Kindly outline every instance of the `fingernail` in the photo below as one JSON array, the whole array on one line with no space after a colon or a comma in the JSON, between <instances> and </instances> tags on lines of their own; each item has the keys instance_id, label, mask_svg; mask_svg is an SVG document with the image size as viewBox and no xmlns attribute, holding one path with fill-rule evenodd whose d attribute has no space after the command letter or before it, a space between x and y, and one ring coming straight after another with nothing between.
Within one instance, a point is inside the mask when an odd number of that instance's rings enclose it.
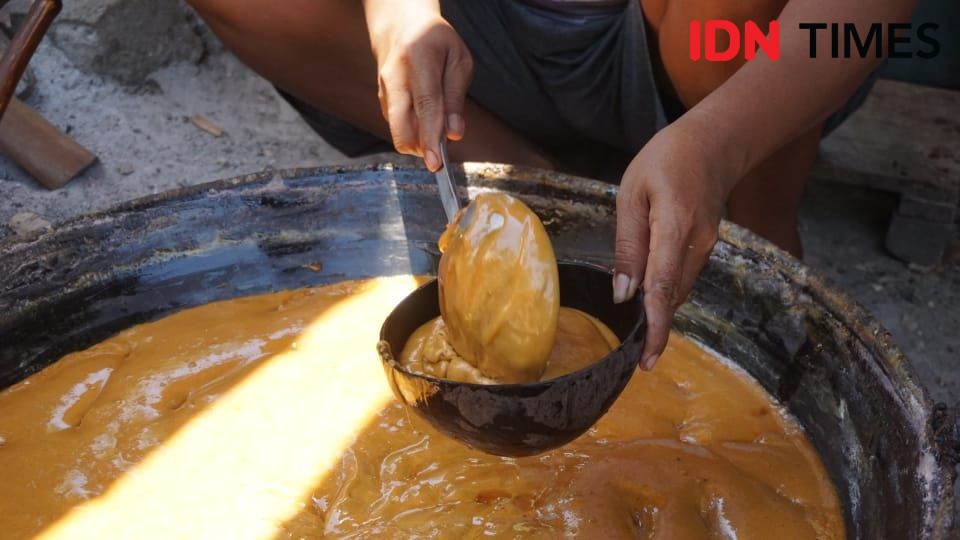
<instances>
[{"instance_id":1,"label":"fingernail","mask_svg":"<svg viewBox=\"0 0 960 540\"><path fill-rule=\"evenodd\" d=\"M623 302L629 297L627 296L631 280L626 274L618 273L614 275L613 286L613 300L616 305Z\"/></svg>"},{"instance_id":2,"label":"fingernail","mask_svg":"<svg viewBox=\"0 0 960 540\"><path fill-rule=\"evenodd\" d=\"M448 132L453 135L462 136L464 131L464 121L462 116L457 113L453 113L448 116L447 125Z\"/></svg>"},{"instance_id":3,"label":"fingernail","mask_svg":"<svg viewBox=\"0 0 960 540\"><path fill-rule=\"evenodd\" d=\"M659 355L653 354L645 358L641 363L641 369L645 371L651 371L655 365L658 360Z\"/></svg>"},{"instance_id":4,"label":"fingernail","mask_svg":"<svg viewBox=\"0 0 960 540\"><path fill-rule=\"evenodd\" d=\"M425 163L428 169L432 172L436 171L440 169L442 165L437 155L432 150L428 150L425 152L424 159Z\"/></svg>"}]
</instances>

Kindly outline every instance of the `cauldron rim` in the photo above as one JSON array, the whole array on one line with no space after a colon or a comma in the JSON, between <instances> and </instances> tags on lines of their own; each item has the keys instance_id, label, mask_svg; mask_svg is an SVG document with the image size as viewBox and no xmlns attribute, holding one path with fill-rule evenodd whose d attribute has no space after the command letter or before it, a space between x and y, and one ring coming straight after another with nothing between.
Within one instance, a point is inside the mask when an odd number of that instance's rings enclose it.
<instances>
[{"instance_id":1,"label":"cauldron rim","mask_svg":"<svg viewBox=\"0 0 960 540\"><path fill-rule=\"evenodd\" d=\"M891 335L862 305L840 289L831 279L821 272L804 264L776 246L733 222L722 220L717 241L759 255L762 260L781 271L782 276L796 284L800 285L833 314L847 314L842 320L862 343L876 342L879 348L871 347L881 360L912 385L910 390L920 396L925 404L933 404L925 389L917 383L914 376L908 367L909 361L894 343ZM57 223L54 228L25 236L10 235L0 239L0 253L13 252L32 243L66 233L70 229L83 226L101 219L112 219L116 214L134 212L172 200L204 195L222 189L261 184L266 188L271 181L338 174L383 171L426 171L423 166L387 163L362 165L337 165L303 168L289 168L257 172L173 189L121 202L91 213L74 216ZM586 178L524 166L482 162L465 162L461 168L470 177L500 177L509 175L511 181L544 182L559 178L566 185L572 184L612 199L616 198L617 186ZM597 189L596 184L608 185L607 189Z\"/></svg>"}]
</instances>

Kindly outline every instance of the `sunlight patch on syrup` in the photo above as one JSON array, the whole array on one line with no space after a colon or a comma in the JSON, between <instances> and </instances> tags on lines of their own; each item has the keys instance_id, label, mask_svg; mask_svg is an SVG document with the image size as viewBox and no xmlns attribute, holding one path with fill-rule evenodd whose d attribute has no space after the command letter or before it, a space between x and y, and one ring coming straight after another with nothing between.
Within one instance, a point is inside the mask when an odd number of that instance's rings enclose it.
<instances>
[{"instance_id":1,"label":"sunlight patch on syrup","mask_svg":"<svg viewBox=\"0 0 960 540\"><path fill-rule=\"evenodd\" d=\"M411 275L370 281L353 294L331 306L307 326L290 349L263 360L258 367L194 417L141 462L127 470L106 492L73 508L41 534L40 538L166 538L171 536L201 538L262 538L274 536L283 523L302 510L312 491L340 462L343 451L351 445L357 435L390 400L391 394L375 351L377 325L369 322L380 319L418 284ZM79 477L67 489L83 489Z\"/></svg>"}]
</instances>

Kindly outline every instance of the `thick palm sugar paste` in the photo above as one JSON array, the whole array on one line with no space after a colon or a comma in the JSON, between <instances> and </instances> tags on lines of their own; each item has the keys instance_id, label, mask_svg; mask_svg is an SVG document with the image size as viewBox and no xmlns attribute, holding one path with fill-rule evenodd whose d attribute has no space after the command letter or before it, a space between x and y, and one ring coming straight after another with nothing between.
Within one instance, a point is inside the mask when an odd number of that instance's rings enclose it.
<instances>
[{"instance_id":1,"label":"thick palm sugar paste","mask_svg":"<svg viewBox=\"0 0 960 540\"><path fill-rule=\"evenodd\" d=\"M441 317L444 323L443 334L459 357L486 378L507 383L535 381L543 375L555 338L559 313L559 282L555 256L549 237L537 215L518 199L504 193L488 193L477 196L471 205L462 210L440 238L441 258L438 273Z\"/></svg>"},{"instance_id":2,"label":"thick palm sugar paste","mask_svg":"<svg viewBox=\"0 0 960 540\"><path fill-rule=\"evenodd\" d=\"M534 538L757 538L838 539L844 536L842 511L822 463L801 430L749 376L679 335L673 335L655 371L636 374L608 413L584 435L562 448L540 456L512 459L480 453L440 434L394 400L374 348L382 319L423 280L398 276L230 300L193 308L125 331L91 348L71 354L0 394L0 520L3 538L393 538L402 537L459 538L484 536Z\"/></svg>"}]
</instances>

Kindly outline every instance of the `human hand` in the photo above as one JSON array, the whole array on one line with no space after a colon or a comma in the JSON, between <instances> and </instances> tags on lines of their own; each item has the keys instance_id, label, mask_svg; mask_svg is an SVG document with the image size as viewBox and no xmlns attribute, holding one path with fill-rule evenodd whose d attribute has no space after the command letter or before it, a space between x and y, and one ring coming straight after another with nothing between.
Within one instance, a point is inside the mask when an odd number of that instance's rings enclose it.
<instances>
[{"instance_id":1,"label":"human hand","mask_svg":"<svg viewBox=\"0 0 960 540\"><path fill-rule=\"evenodd\" d=\"M718 228L727 197L738 177L731 172L730 155L725 155L706 128L681 119L652 138L631 162L623 176L617 198L617 229L614 286L614 301L618 303L632 298L642 283L647 321L646 341L641 358L641 369L651 370L666 345L674 312L687 296L717 239Z\"/></svg>"},{"instance_id":2,"label":"human hand","mask_svg":"<svg viewBox=\"0 0 960 540\"><path fill-rule=\"evenodd\" d=\"M423 157L428 170L435 171L441 168L439 143L443 135L452 140L462 139L465 129L463 112L466 95L473 73L473 59L463 40L441 15L436 1L398 2L394 0L368 0L364 2L372 48L378 64L378 95L383 116L388 122L394 147L398 152Z\"/></svg>"}]
</instances>

